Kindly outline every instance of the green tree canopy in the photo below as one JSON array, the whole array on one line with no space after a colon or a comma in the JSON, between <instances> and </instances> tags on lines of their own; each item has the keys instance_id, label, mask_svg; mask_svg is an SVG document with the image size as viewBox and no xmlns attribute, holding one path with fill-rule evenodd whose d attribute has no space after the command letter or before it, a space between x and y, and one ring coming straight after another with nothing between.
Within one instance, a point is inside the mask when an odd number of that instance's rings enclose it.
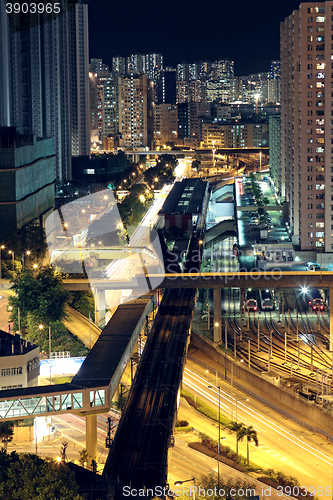
<instances>
[{"instance_id":1,"label":"green tree canopy","mask_svg":"<svg viewBox=\"0 0 333 500\"><path fill-rule=\"evenodd\" d=\"M0 450L0 498L3 500L64 500L80 500L78 493L78 486L75 480L74 474L65 463L58 464L53 461L44 460L36 455L32 454L19 455L15 452L8 454L4 450Z\"/></svg>"},{"instance_id":2,"label":"green tree canopy","mask_svg":"<svg viewBox=\"0 0 333 500\"><path fill-rule=\"evenodd\" d=\"M245 436L247 443L247 464L249 467L249 444L252 440L254 442L257 447L259 444L257 433L253 427L254 426L251 426L245 427L243 423L243 427L239 430L238 435L238 441L242 441Z\"/></svg>"},{"instance_id":3,"label":"green tree canopy","mask_svg":"<svg viewBox=\"0 0 333 500\"><path fill-rule=\"evenodd\" d=\"M34 314L44 323L48 323L64 319L66 315L66 307L69 297L69 292L65 290L62 284L61 275L53 270L50 265L35 271L28 270L24 271L18 280L13 284L12 288L15 292L16 296L9 298L9 304L13 307L11 319L15 320L17 316L17 309L19 306L21 315L24 316L30 313Z\"/></svg>"}]
</instances>

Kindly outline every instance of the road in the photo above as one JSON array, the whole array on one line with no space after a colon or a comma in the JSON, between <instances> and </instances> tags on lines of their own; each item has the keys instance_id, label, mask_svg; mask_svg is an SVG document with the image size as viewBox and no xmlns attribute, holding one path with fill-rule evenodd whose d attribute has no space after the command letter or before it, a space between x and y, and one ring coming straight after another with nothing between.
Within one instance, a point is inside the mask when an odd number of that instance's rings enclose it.
<instances>
[{"instance_id":1,"label":"road","mask_svg":"<svg viewBox=\"0 0 333 500\"><path fill-rule=\"evenodd\" d=\"M195 477L197 483L200 476L213 474L217 477L217 460L204 455L195 450L188 448L184 442L180 439L176 439L175 446L168 451L171 457L169 467L168 480L170 489L181 488L183 486L175 486L174 482L181 481L187 481ZM291 498L284 495L278 495L275 489L269 491L267 487L255 479L251 478L247 475L220 462L220 475L221 481L226 481L231 480L235 483L239 480L247 482L250 488L254 486L256 490L256 494L263 498L274 500ZM186 499L189 494L189 487L194 485L190 481L184 486L184 490L180 492ZM264 492L270 493L265 495Z\"/></svg>"},{"instance_id":2,"label":"road","mask_svg":"<svg viewBox=\"0 0 333 500\"><path fill-rule=\"evenodd\" d=\"M9 290L5 290L0 288L0 296L2 297L0 300L0 329L4 331L8 332L9 320L9 312L7 311L8 301L9 296L13 295L13 292Z\"/></svg>"},{"instance_id":3,"label":"road","mask_svg":"<svg viewBox=\"0 0 333 500\"><path fill-rule=\"evenodd\" d=\"M81 314L72 308L68 306L67 311L69 315L68 319L64 320L65 325L71 333L77 336L89 349L93 347L99 336L101 331L91 320L91 324L89 326L89 320Z\"/></svg>"},{"instance_id":4,"label":"road","mask_svg":"<svg viewBox=\"0 0 333 500\"><path fill-rule=\"evenodd\" d=\"M231 386L218 379L221 390L221 412L234 421L236 417L236 398L237 400L237 420L253 426L258 433L259 447L250 444L250 459L262 468L273 468L298 478L301 484L308 487L332 486L333 456L332 446L323 438L288 420L262 404L252 399L245 401L246 394L234 389L231 396ZM187 360L184 376L184 386L199 398L211 405L217 407L218 392L216 388L208 389L207 385L216 385L216 378L191 361ZM191 409L181 409L179 417L188 420L192 426L202 432L209 429L217 439L218 433L217 426L206 422L202 423L201 418L192 413ZM231 437L223 431L223 435L226 439L225 444L235 449L235 436ZM239 452L246 457L246 443L240 443Z\"/></svg>"}]
</instances>

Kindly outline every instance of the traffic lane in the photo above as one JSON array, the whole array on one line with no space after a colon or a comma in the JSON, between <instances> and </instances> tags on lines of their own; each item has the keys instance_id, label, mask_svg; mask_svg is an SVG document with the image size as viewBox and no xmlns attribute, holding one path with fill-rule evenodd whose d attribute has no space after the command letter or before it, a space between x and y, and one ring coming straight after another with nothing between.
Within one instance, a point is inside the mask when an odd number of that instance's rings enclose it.
<instances>
[{"instance_id":1,"label":"traffic lane","mask_svg":"<svg viewBox=\"0 0 333 500\"><path fill-rule=\"evenodd\" d=\"M196 485L203 475L213 475L217 478L217 462L215 459L208 457L193 449L177 444L177 439L175 447L171 449L171 456L169 468L168 480L170 489L176 486L173 484L177 481L184 481L192 478L196 478ZM255 479L220 462L220 479L226 481L230 480L235 482L239 481L243 481L249 485L248 487L254 486L258 495L262 498L268 498L274 500L282 499L287 500L292 500L292 497L279 494L275 489L271 489L268 495L268 487ZM267 493L267 496L264 495L264 489ZM189 487L191 484L187 483Z\"/></svg>"},{"instance_id":2,"label":"traffic lane","mask_svg":"<svg viewBox=\"0 0 333 500\"><path fill-rule=\"evenodd\" d=\"M13 292L8 290L4 290L0 288L0 297L1 295L0 304L0 329L3 329L4 331L8 331L8 325L10 314L8 310L7 312L8 303L8 299L12 294L13 296Z\"/></svg>"},{"instance_id":3,"label":"traffic lane","mask_svg":"<svg viewBox=\"0 0 333 500\"><path fill-rule=\"evenodd\" d=\"M317 450L318 446L322 446L323 443L327 444L326 440L316 435L295 423L283 417L278 413L254 399L249 396L249 401L237 401L237 411L238 417L243 416L246 420L250 417L257 420L256 423L264 432L270 432L271 428L280 433L284 432L302 436L302 440L292 435L293 440L297 439L297 444L302 447L309 446L309 452L317 452L322 459L326 459L333 460L333 452L331 446L327 445L325 454ZM221 386L221 409L223 403L227 416L235 415L236 406L235 403L235 398L242 399L248 398L247 395L233 388L233 397L231 394L231 387L219 379L218 382ZM205 370L201 369L197 379L198 387L206 390L207 385L213 385L207 379ZM285 424L288 423L288 430L281 428L281 419L283 419ZM209 400L216 400L217 391ZM187 376L188 361L184 372ZM196 371L191 369L192 373L189 375L193 378L193 374ZM192 368L198 367L193 363ZM303 442L306 435L307 441ZM265 416L269 414L269 418Z\"/></svg>"},{"instance_id":4,"label":"traffic lane","mask_svg":"<svg viewBox=\"0 0 333 500\"><path fill-rule=\"evenodd\" d=\"M331 447L321 438L307 431L293 422L285 419L281 424L282 417L255 400L251 400L245 404L238 401L238 420L245 420L248 425L253 425L256 430L260 432L259 440L262 446L265 445L265 451L269 453L273 451L276 457L288 459L291 458L291 462L294 463L297 475L304 474L304 480L307 484L312 485L315 477L318 485L323 485L330 484L330 476L327 469L332 467L333 461ZM216 395L207 396L206 386L212 384L212 380L207 380L207 377L201 377L205 381L191 386L192 392L196 390L202 399L206 399L207 403L211 405L216 403ZM229 393L226 399L221 395L221 411L224 411L229 418L231 415L232 407L235 415L235 405L230 404L230 386L226 386L221 380L217 382L224 386ZM237 391L233 391L240 398L245 398L246 395ZM320 473L320 469L326 471L324 475ZM202 374L206 375L203 369ZM270 416L269 420L265 415ZM290 473L290 469L285 471ZM287 430L281 426L287 427ZM310 484L308 479L311 478ZM186 369L185 374L184 381L186 376Z\"/></svg>"}]
</instances>

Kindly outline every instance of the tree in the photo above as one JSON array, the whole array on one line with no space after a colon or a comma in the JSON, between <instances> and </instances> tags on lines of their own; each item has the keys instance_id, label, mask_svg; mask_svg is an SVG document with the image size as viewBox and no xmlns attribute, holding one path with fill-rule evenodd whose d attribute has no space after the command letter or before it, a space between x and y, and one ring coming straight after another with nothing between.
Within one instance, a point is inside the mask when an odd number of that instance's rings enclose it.
<instances>
[{"instance_id":1,"label":"tree","mask_svg":"<svg viewBox=\"0 0 333 500\"><path fill-rule=\"evenodd\" d=\"M5 422L0 422L0 439L4 446L4 450L7 450L8 443L12 441L13 439L13 433L14 435L13 426L14 426L12 421L3 421Z\"/></svg>"},{"instance_id":2,"label":"tree","mask_svg":"<svg viewBox=\"0 0 333 500\"><path fill-rule=\"evenodd\" d=\"M243 428L245 428L244 424L240 422L232 421L229 425L229 429L235 432L236 434L236 454L238 458L238 443L240 439L240 434Z\"/></svg>"},{"instance_id":3,"label":"tree","mask_svg":"<svg viewBox=\"0 0 333 500\"><path fill-rule=\"evenodd\" d=\"M219 485L218 483L218 479L214 476L209 475L205 476L202 476L197 482L199 486L207 491L211 490L213 495L209 496L210 500L230 499L235 500L244 500L250 496L255 496L255 486L247 481L239 480L232 479L226 480L220 477ZM218 485L220 490L218 492ZM221 492L221 495L218 493Z\"/></svg>"},{"instance_id":4,"label":"tree","mask_svg":"<svg viewBox=\"0 0 333 500\"><path fill-rule=\"evenodd\" d=\"M68 291L63 288L61 275L53 270L52 266L47 266L36 271L27 270L23 272L19 279L12 287L16 295L9 298L9 304L13 306L11 316L11 320L16 320L17 316L17 308L20 308L21 317L23 318L29 313L33 314L40 319L42 323L48 324L55 321L60 321L66 317L66 307L70 295Z\"/></svg>"},{"instance_id":5,"label":"tree","mask_svg":"<svg viewBox=\"0 0 333 500\"><path fill-rule=\"evenodd\" d=\"M66 462L67 458L67 452L66 454L67 448L69 443L67 441L63 441L60 450L60 454L61 462Z\"/></svg>"},{"instance_id":6,"label":"tree","mask_svg":"<svg viewBox=\"0 0 333 500\"><path fill-rule=\"evenodd\" d=\"M194 171L198 171L199 167L200 169L201 161L197 160L194 160L191 165L191 167Z\"/></svg>"},{"instance_id":7,"label":"tree","mask_svg":"<svg viewBox=\"0 0 333 500\"><path fill-rule=\"evenodd\" d=\"M79 500L83 498L78 495L78 486L75 480L75 476L65 463L58 464L53 461L45 460L34 454L28 454L18 455L15 451L9 454L4 450L0 450L0 498L3 500L40 500L47 499L54 500L58 499L65 500Z\"/></svg>"},{"instance_id":8,"label":"tree","mask_svg":"<svg viewBox=\"0 0 333 500\"><path fill-rule=\"evenodd\" d=\"M84 449L79 452L79 462L82 467L86 467L88 464L89 460L91 457L91 456L87 451L87 449Z\"/></svg>"},{"instance_id":9,"label":"tree","mask_svg":"<svg viewBox=\"0 0 333 500\"><path fill-rule=\"evenodd\" d=\"M249 444L252 440L254 442L257 447L259 444L257 433L252 426L245 427L243 423L243 427L239 432L239 441L242 441L244 437L246 437L247 443L247 466L249 466Z\"/></svg>"}]
</instances>

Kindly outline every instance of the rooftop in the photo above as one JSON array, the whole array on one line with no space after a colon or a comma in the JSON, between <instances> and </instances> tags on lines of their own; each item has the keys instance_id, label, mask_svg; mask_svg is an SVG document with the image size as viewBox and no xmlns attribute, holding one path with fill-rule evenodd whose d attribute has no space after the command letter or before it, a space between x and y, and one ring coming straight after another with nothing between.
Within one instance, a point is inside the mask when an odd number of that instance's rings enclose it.
<instances>
[{"instance_id":1,"label":"rooftop","mask_svg":"<svg viewBox=\"0 0 333 500\"><path fill-rule=\"evenodd\" d=\"M18 334L13 335L4 331L0 330L0 357L18 355L27 353L37 348L38 346L31 343L27 341L22 339Z\"/></svg>"},{"instance_id":2,"label":"rooftop","mask_svg":"<svg viewBox=\"0 0 333 500\"><path fill-rule=\"evenodd\" d=\"M160 209L159 215L165 215L178 214L182 215L189 214L202 214L202 207L208 183L209 182L194 178L192 179L184 179L183 181L175 183L174 186L166 199L161 210Z\"/></svg>"}]
</instances>

